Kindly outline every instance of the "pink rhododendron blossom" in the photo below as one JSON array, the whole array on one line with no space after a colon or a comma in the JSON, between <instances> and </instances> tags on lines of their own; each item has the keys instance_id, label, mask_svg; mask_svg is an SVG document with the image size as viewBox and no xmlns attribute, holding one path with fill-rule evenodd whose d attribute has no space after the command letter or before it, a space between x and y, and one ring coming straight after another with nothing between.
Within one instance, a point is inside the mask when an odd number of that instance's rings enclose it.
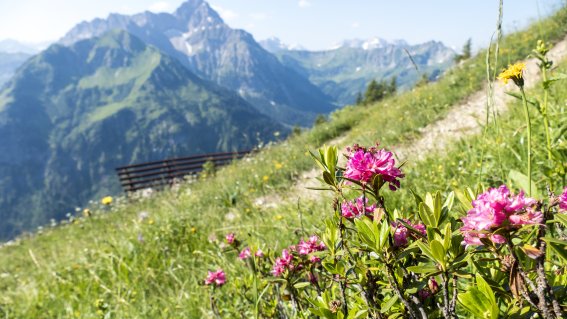
<instances>
[{"instance_id":1,"label":"pink rhododendron blossom","mask_svg":"<svg viewBox=\"0 0 567 319\"><path fill-rule=\"evenodd\" d=\"M356 218L361 216L365 214L373 214L377 206L374 204L370 206L365 206L368 202L368 198L361 196L354 201L356 202L345 201L342 203L341 208L342 216L346 218ZM364 200L364 205L363 203Z\"/></svg>"},{"instance_id":2,"label":"pink rhododendron blossom","mask_svg":"<svg viewBox=\"0 0 567 319\"><path fill-rule=\"evenodd\" d=\"M311 256L309 260L310 260L311 263L316 263L322 260L321 259L321 258L317 256L313 255L314 256Z\"/></svg>"},{"instance_id":3,"label":"pink rhododendron blossom","mask_svg":"<svg viewBox=\"0 0 567 319\"><path fill-rule=\"evenodd\" d=\"M395 230L394 233L393 240L394 238L394 246L397 247L403 246L407 244L408 242L408 232L407 228L401 225L398 225Z\"/></svg>"},{"instance_id":4,"label":"pink rhododendron blossom","mask_svg":"<svg viewBox=\"0 0 567 319\"><path fill-rule=\"evenodd\" d=\"M235 235L234 233L230 233L228 234L227 234L225 238L227 243L231 245L234 243L235 239Z\"/></svg>"},{"instance_id":5,"label":"pink rhododendron blossom","mask_svg":"<svg viewBox=\"0 0 567 319\"><path fill-rule=\"evenodd\" d=\"M223 270L219 269L215 272L208 271L208 275L205 280L205 284L207 285L211 285L213 284L219 287L225 284L226 280L226 276Z\"/></svg>"},{"instance_id":6,"label":"pink rhododendron blossom","mask_svg":"<svg viewBox=\"0 0 567 319\"><path fill-rule=\"evenodd\" d=\"M275 263L272 270L272 274L275 276L279 276L284 273L286 269L292 269L293 267L292 263L293 257L293 255L289 253L290 252L286 249L285 248L282 252L282 256L276 259Z\"/></svg>"},{"instance_id":7,"label":"pink rhododendron blossom","mask_svg":"<svg viewBox=\"0 0 567 319\"><path fill-rule=\"evenodd\" d=\"M378 149L374 147L367 149L354 144L353 149L347 148L348 160L344 174L345 177L350 179L359 181L363 183L371 182L373 178L378 174L384 181L389 183L390 189L394 191L400 187L399 177L400 178L404 177L403 173L395 165L395 161L392 153L383 149Z\"/></svg>"},{"instance_id":8,"label":"pink rhododendron blossom","mask_svg":"<svg viewBox=\"0 0 567 319\"><path fill-rule=\"evenodd\" d=\"M391 223L394 228L394 233L393 237L394 241L394 246L397 247L404 246L408 244L408 238L411 237L415 239L417 236L409 231L402 223L398 222ZM408 220L403 220L413 228L418 231L425 236L426 234L426 229L425 225L421 224L413 224Z\"/></svg>"},{"instance_id":9,"label":"pink rhododendron blossom","mask_svg":"<svg viewBox=\"0 0 567 319\"><path fill-rule=\"evenodd\" d=\"M308 239L308 241L301 240L299 244L297 246L297 250L300 255L307 255L313 252L317 251L321 251L325 249L325 247L324 243L320 242L318 236L314 235Z\"/></svg>"},{"instance_id":10,"label":"pink rhododendron blossom","mask_svg":"<svg viewBox=\"0 0 567 319\"><path fill-rule=\"evenodd\" d=\"M251 257L251 254L250 247L246 247L245 249L241 251L238 257L238 258L242 260L247 259Z\"/></svg>"},{"instance_id":11,"label":"pink rhododendron blossom","mask_svg":"<svg viewBox=\"0 0 567 319\"><path fill-rule=\"evenodd\" d=\"M543 214L534 210L537 203L535 199L525 197L522 190L516 195L512 195L506 186L503 185L497 188L492 188L480 195L472 202L473 208L467 212L467 216L462 219L464 226L460 229L463 233L464 237L464 243L467 245L482 245L481 238L486 238L495 243L505 243L505 237L499 234L492 234L492 232L499 228L503 228L516 229L524 225L539 224L543 222Z\"/></svg>"},{"instance_id":12,"label":"pink rhododendron blossom","mask_svg":"<svg viewBox=\"0 0 567 319\"><path fill-rule=\"evenodd\" d=\"M559 198L559 208L562 210L567 211L567 187L566 185L562 194Z\"/></svg>"},{"instance_id":13,"label":"pink rhododendron blossom","mask_svg":"<svg viewBox=\"0 0 567 319\"><path fill-rule=\"evenodd\" d=\"M300 240L299 244L290 246L282 251L282 255L276 259L271 272L275 276L281 276L286 270L295 271L303 269L307 264L307 262L315 263L321 261L320 257L311 254L315 252L326 250L325 244L320 240L318 236L314 235L305 240ZM296 257L294 259L294 252Z\"/></svg>"},{"instance_id":14,"label":"pink rhododendron blossom","mask_svg":"<svg viewBox=\"0 0 567 319\"><path fill-rule=\"evenodd\" d=\"M427 234L426 230L426 226L425 225L420 223L421 224L417 224L413 225L413 229L414 228L420 232L423 236L426 236Z\"/></svg>"}]
</instances>

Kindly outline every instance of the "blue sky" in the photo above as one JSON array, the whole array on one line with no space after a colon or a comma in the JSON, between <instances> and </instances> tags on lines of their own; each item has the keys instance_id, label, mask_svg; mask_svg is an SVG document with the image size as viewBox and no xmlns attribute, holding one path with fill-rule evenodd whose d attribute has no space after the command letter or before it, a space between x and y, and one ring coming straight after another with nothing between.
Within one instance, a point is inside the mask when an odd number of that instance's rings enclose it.
<instances>
[{"instance_id":1,"label":"blue sky","mask_svg":"<svg viewBox=\"0 0 567 319\"><path fill-rule=\"evenodd\" d=\"M345 39L379 37L387 39L404 39L413 44L430 40L439 40L458 49L470 37L475 48L486 46L495 28L498 6L498 0L465 1L459 0L291 0L209 0L210 5L216 9L231 27L247 29L258 41L275 35L288 44L298 44L309 49L318 50L328 48ZM59 38L68 30L81 21L106 16L112 12L131 14L146 10L172 12L184 1L182 0L0 0L0 39L10 38L25 42L53 41ZM505 0L504 5L504 28L509 31L520 28L537 18L548 14L565 0Z\"/></svg>"}]
</instances>

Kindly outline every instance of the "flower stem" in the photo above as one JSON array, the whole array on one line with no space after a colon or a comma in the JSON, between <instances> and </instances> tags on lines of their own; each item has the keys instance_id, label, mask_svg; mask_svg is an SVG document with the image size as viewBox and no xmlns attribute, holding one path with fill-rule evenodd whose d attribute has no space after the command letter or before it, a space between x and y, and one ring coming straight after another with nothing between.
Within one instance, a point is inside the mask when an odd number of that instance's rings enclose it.
<instances>
[{"instance_id":1,"label":"flower stem","mask_svg":"<svg viewBox=\"0 0 567 319\"><path fill-rule=\"evenodd\" d=\"M528 179L528 189L527 191L529 197L532 193L532 169L531 165L532 159L531 136L531 119L529 114L529 110L525 93L523 86L520 86L520 88L524 110L525 118L527 126L527 161L528 161L527 165L528 173L527 171Z\"/></svg>"},{"instance_id":2,"label":"flower stem","mask_svg":"<svg viewBox=\"0 0 567 319\"><path fill-rule=\"evenodd\" d=\"M544 126L546 138L546 144L547 148L548 158L550 160L552 159L551 148L551 141L549 127L549 120L547 112L549 89L548 85L544 85L544 93L543 104L541 108L541 111L543 116ZM545 66L543 66L542 69L542 75L543 83L546 83L547 79L547 74Z\"/></svg>"}]
</instances>

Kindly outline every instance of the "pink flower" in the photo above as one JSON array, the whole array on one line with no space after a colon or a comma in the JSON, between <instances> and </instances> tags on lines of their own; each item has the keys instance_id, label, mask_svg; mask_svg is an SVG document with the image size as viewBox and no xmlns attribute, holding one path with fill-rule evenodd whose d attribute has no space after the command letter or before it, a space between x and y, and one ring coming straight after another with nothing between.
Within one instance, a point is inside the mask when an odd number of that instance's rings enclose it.
<instances>
[{"instance_id":1,"label":"pink flower","mask_svg":"<svg viewBox=\"0 0 567 319\"><path fill-rule=\"evenodd\" d=\"M397 247L403 246L407 244L408 242L408 238L407 240L408 235L408 231L406 227L405 227L400 224L395 229L393 239L394 237L394 246Z\"/></svg>"},{"instance_id":2,"label":"pink flower","mask_svg":"<svg viewBox=\"0 0 567 319\"><path fill-rule=\"evenodd\" d=\"M426 236L427 234L426 230L426 226L425 225L420 223L421 224L417 224L413 225L413 229L414 228L420 232L423 236Z\"/></svg>"},{"instance_id":3,"label":"pink flower","mask_svg":"<svg viewBox=\"0 0 567 319\"><path fill-rule=\"evenodd\" d=\"M293 267L292 262L293 258L293 254L292 256L286 248L282 252L282 256L278 258L276 258L275 263L272 270L272 274L275 276L279 276L284 273L286 269L292 269Z\"/></svg>"},{"instance_id":4,"label":"pink flower","mask_svg":"<svg viewBox=\"0 0 567 319\"><path fill-rule=\"evenodd\" d=\"M367 214L373 214L377 206L374 204L370 206L365 206L368 202L368 198L361 197L357 198L355 202L344 201L341 207L342 216L346 218L354 218L359 217L366 213ZM364 200L364 205L363 203Z\"/></svg>"},{"instance_id":5,"label":"pink flower","mask_svg":"<svg viewBox=\"0 0 567 319\"><path fill-rule=\"evenodd\" d=\"M543 214L534 210L537 200L530 198L526 198L522 190L515 197L504 184L498 188L493 188L480 195L472 202L473 208L467 212L467 216L462 219L464 226L460 229L463 233L464 237L464 243L467 245L482 245L481 238L486 238L495 243L503 243L506 241L505 237L499 234L490 234L497 229L502 228L514 229L522 227L522 225L539 224L543 222Z\"/></svg>"},{"instance_id":6,"label":"pink flower","mask_svg":"<svg viewBox=\"0 0 567 319\"><path fill-rule=\"evenodd\" d=\"M251 254L250 247L247 247L241 251L238 257L239 259L243 260L251 257Z\"/></svg>"},{"instance_id":7,"label":"pink flower","mask_svg":"<svg viewBox=\"0 0 567 319\"><path fill-rule=\"evenodd\" d=\"M213 284L219 287L225 284L226 280L226 276L223 270L219 269L215 272L208 271L208 275L205 280L205 284L207 285L211 285Z\"/></svg>"},{"instance_id":8,"label":"pink flower","mask_svg":"<svg viewBox=\"0 0 567 319\"><path fill-rule=\"evenodd\" d=\"M316 263L322 260L321 259L321 258L317 256L313 255L312 255L309 260L310 260L311 263Z\"/></svg>"},{"instance_id":9,"label":"pink flower","mask_svg":"<svg viewBox=\"0 0 567 319\"><path fill-rule=\"evenodd\" d=\"M297 250L300 255L307 255L311 253L311 252L320 251L324 250L326 248L324 244L325 243L320 242L318 236L314 235L308 239L308 241L301 240L299 244L297 246Z\"/></svg>"},{"instance_id":10,"label":"pink flower","mask_svg":"<svg viewBox=\"0 0 567 319\"><path fill-rule=\"evenodd\" d=\"M562 194L559 198L559 208L562 210L567 211L567 187L566 185Z\"/></svg>"},{"instance_id":11,"label":"pink flower","mask_svg":"<svg viewBox=\"0 0 567 319\"><path fill-rule=\"evenodd\" d=\"M234 233L230 233L228 234L227 234L225 238L228 244L231 245L234 243L235 239L235 235Z\"/></svg>"},{"instance_id":12,"label":"pink flower","mask_svg":"<svg viewBox=\"0 0 567 319\"><path fill-rule=\"evenodd\" d=\"M367 149L354 144L352 151L351 148L347 149L349 159L348 160L344 174L345 177L350 179L359 181L363 183L369 183L376 175L380 175L384 181L389 183L390 189L394 191L401 186L398 179L404 177L403 173L395 166L395 161L392 153L382 149L379 150L375 147Z\"/></svg>"},{"instance_id":13,"label":"pink flower","mask_svg":"<svg viewBox=\"0 0 567 319\"><path fill-rule=\"evenodd\" d=\"M408 244L408 237L417 238L416 234L412 234L401 222L395 222L391 224L394 229L394 233L393 237L394 241L394 246L397 247L404 246ZM413 224L408 220L406 218L405 222L425 236L426 234L426 229L425 225L421 224Z\"/></svg>"},{"instance_id":14,"label":"pink flower","mask_svg":"<svg viewBox=\"0 0 567 319\"><path fill-rule=\"evenodd\" d=\"M265 256L264 255L261 249L259 249L255 252L254 256L255 254L255 257L261 258Z\"/></svg>"},{"instance_id":15,"label":"pink flower","mask_svg":"<svg viewBox=\"0 0 567 319\"><path fill-rule=\"evenodd\" d=\"M513 215L512 214L509 218L511 224L514 225L520 225L541 224L543 221L543 216L542 212L536 212L532 210L527 210L525 214L517 215L519 214Z\"/></svg>"}]
</instances>

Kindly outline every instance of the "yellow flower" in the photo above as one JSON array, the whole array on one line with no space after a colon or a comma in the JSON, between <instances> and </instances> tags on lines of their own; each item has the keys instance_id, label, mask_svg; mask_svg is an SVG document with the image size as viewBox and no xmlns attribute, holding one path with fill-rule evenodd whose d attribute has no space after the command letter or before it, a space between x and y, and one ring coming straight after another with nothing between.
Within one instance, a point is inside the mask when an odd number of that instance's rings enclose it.
<instances>
[{"instance_id":1,"label":"yellow flower","mask_svg":"<svg viewBox=\"0 0 567 319\"><path fill-rule=\"evenodd\" d=\"M263 181L266 182L268 182L269 178L269 176L265 175L263 177Z\"/></svg>"},{"instance_id":2,"label":"yellow flower","mask_svg":"<svg viewBox=\"0 0 567 319\"><path fill-rule=\"evenodd\" d=\"M196 227L192 227L191 230L192 233L196 233L197 232L197 228Z\"/></svg>"},{"instance_id":3,"label":"yellow flower","mask_svg":"<svg viewBox=\"0 0 567 319\"><path fill-rule=\"evenodd\" d=\"M112 204L113 200L114 199L110 196L105 196L107 197L102 198L101 203L104 205L108 205Z\"/></svg>"},{"instance_id":4,"label":"yellow flower","mask_svg":"<svg viewBox=\"0 0 567 319\"><path fill-rule=\"evenodd\" d=\"M503 81L505 85L506 84L507 84L509 80L513 80L516 85L521 87L524 85L523 72L524 68L525 70L525 63L517 63L512 65L511 65L498 76L498 79Z\"/></svg>"},{"instance_id":5,"label":"yellow flower","mask_svg":"<svg viewBox=\"0 0 567 319\"><path fill-rule=\"evenodd\" d=\"M274 166L276 170L278 170L282 168L283 166L283 164L279 162L274 162Z\"/></svg>"},{"instance_id":6,"label":"yellow flower","mask_svg":"<svg viewBox=\"0 0 567 319\"><path fill-rule=\"evenodd\" d=\"M276 215L275 218L277 220L282 220L283 218L283 216L281 215Z\"/></svg>"}]
</instances>

